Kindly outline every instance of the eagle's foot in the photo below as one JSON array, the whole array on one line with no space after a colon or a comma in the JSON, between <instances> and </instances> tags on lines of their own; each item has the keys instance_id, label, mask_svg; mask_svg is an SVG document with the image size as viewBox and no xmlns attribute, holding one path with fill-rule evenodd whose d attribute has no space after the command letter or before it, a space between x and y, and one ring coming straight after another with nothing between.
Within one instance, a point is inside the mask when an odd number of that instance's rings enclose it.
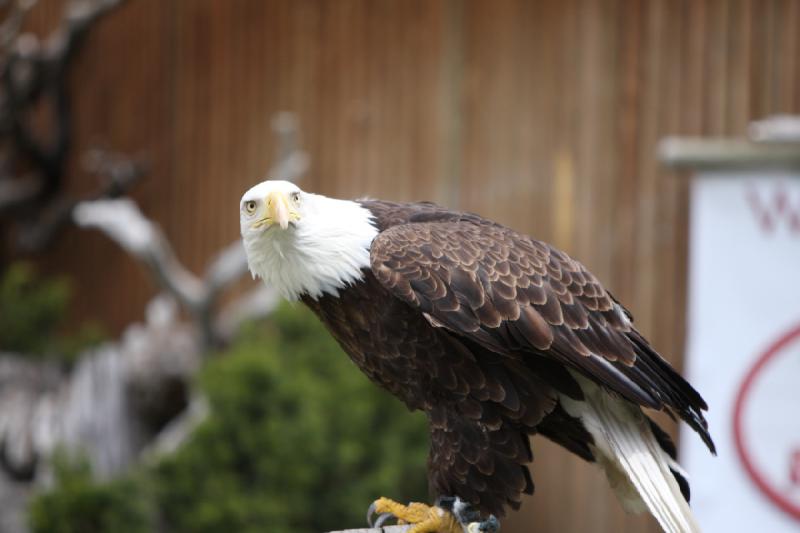
<instances>
[{"instance_id":1,"label":"eagle's foot","mask_svg":"<svg viewBox=\"0 0 800 533\"><path fill-rule=\"evenodd\" d=\"M500 530L499 520L494 515L490 515L488 520L472 522L467 525L466 529L468 533L498 533Z\"/></svg>"},{"instance_id":2,"label":"eagle's foot","mask_svg":"<svg viewBox=\"0 0 800 533\"><path fill-rule=\"evenodd\" d=\"M413 525L406 533L464 533L464 528L453 513L439 506L429 506L422 503L414 502L404 505L390 499L381 497L371 504L367 516L368 522L371 527L380 527L387 517L395 517L399 523ZM371 523L373 514L380 515L376 524Z\"/></svg>"},{"instance_id":3,"label":"eagle's foot","mask_svg":"<svg viewBox=\"0 0 800 533\"><path fill-rule=\"evenodd\" d=\"M490 515L486 520L481 520L480 512L471 505L457 497L441 497L436 501L438 506L452 513L463 527L466 533L497 533L501 530L499 521L494 515Z\"/></svg>"}]
</instances>

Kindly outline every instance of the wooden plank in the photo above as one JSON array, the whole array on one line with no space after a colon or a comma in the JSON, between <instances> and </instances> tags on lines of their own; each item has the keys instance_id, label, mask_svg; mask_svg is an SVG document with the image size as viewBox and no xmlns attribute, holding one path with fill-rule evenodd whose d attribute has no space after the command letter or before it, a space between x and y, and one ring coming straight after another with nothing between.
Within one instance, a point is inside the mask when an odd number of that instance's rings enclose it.
<instances>
[{"instance_id":1,"label":"wooden plank","mask_svg":"<svg viewBox=\"0 0 800 533\"><path fill-rule=\"evenodd\" d=\"M674 137L667 137L661 140L659 148L660 159L666 164L677 168L692 169L797 168L800 164L800 153L797 143L754 143L742 138Z\"/></svg>"},{"instance_id":2,"label":"wooden plank","mask_svg":"<svg viewBox=\"0 0 800 533\"><path fill-rule=\"evenodd\" d=\"M346 529L339 531L332 531L329 533L406 533L411 526L385 526L387 527L372 528L350 529Z\"/></svg>"}]
</instances>

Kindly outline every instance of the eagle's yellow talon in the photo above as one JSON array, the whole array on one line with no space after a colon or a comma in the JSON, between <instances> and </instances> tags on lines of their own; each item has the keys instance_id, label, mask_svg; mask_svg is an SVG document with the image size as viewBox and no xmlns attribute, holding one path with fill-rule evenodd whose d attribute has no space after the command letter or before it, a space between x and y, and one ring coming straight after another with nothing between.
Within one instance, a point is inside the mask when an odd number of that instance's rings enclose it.
<instances>
[{"instance_id":1,"label":"eagle's yellow talon","mask_svg":"<svg viewBox=\"0 0 800 533\"><path fill-rule=\"evenodd\" d=\"M404 505L390 499L381 497L373 503L374 511L378 514L389 513L396 517L399 524L413 524L407 533L463 533L463 529L454 515L442 508L415 502Z\"/></svg>"}]
</instances>

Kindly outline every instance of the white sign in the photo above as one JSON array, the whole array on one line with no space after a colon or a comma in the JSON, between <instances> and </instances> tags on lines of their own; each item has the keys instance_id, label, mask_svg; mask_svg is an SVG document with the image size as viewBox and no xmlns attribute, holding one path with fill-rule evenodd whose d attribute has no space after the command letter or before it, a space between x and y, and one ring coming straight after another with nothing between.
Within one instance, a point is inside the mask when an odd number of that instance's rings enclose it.
<instances>
[{"instance_id":1,"label":"white sign","mask_svg":"<svg viewBox=\"0 0 800 533\"><path fill-rule=\"evenodd\" d=\"M688 378L709 403L709 426L718 448L718 457L711 457L700 440L689 431L682 434L681 459L691 477L692 507L705 533L763 532L776 533L800 531L800 175L772 172L705 172L693 179L691 193L689 320L686 372Z\"/></svg>"}]
</instances>

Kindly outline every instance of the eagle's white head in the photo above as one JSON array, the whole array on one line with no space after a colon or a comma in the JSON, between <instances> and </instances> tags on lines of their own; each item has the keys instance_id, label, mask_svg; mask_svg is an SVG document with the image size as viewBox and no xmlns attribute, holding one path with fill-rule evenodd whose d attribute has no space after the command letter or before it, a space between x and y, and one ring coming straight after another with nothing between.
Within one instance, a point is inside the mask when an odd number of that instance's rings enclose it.
<instances>
[{"instance_id":1,"label":"eagle's white head","mask_svg":"<svg viewBox=\"0 0 800 533\"><path fill-rule=\"evenodd\" d=\"M315 299L326 293L337 295L340 289L363 278L363 269L370 267L369 248L378 231L373 222L371 212L357 202L335 199L303 191L291 182L274 180L261 182L247 191L240 201L240 225L249 268L253 275L276 287L285 298L294 300L306 293Z\"/></svg>"}]
</instances>

